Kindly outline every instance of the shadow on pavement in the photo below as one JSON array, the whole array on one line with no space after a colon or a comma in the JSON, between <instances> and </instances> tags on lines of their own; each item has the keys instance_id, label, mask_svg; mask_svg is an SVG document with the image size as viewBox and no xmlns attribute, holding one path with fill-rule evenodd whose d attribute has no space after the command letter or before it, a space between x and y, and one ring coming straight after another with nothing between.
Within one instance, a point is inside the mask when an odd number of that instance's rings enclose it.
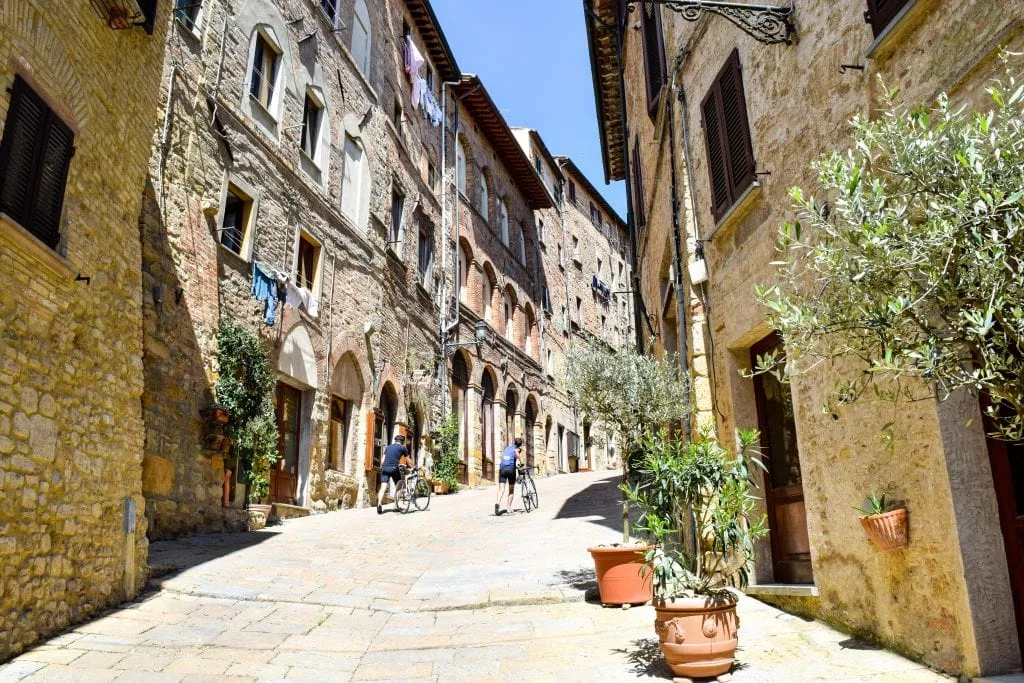
<instances>
[{"instance_id":1,"label":"shadow on pavement","mask_svg":"<svg viewBox=\"0 0 1024 683\"><path fill-rule=\"evenodd\" d=\"M230 555L270 540L282 532L267 528L257 532L220 533L185 536L174 539L151 542L149 550L150 586L158 587L162 579L169 578L183 571L216 559Z\"/></svg>"},{"instance_id":2,"label":"shadow on pavement","mask_svg":"<svg viewBox=\"0 0 1024 683\"><path fill-rule=\"evenodd\" d=\"M613 652L626 655L631 667L631 671L638 677L651 677L671 679L674 674L663 658L657 637L650 637L632 641L632 647L627 649L614 649Z\"/></svg>"},{"instance_id":3,"label":"shadow on pavement","mask_svg":"<svg viewBox=\"0 0 1024 683\"><path fill-rule=\"evenodd\" d=\"M573 495L566 500L556 515L555 519L576 518L591 518L586 521L622 532L621 514L622 495L619 486L622 479L622 475L615 475L594 483Z\"/></svg>"}]
</instances>

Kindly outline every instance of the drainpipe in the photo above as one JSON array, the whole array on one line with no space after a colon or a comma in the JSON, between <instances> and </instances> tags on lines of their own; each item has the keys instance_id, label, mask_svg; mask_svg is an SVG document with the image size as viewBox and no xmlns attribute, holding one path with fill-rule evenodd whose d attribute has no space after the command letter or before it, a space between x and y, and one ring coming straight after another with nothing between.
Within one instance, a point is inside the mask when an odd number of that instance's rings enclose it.
<instances>
[{"instance_id":1,"label":"drainpipe","mask_svg":"<svg viewBox=\"0 0 1024 683\"><path fill-rule=\"evenodd\" d=\"M456 167L454 210L453 226L442 229L446 239L451 231L454 240L453 257L456 270L454 280L454 293L455 305L454 315L447 311L447 303L445 303L442 318L440 340L442 359L439 370L442 398L442 416L447 410L448 391L446 379L447 365L445 347L448 337L460 322L459 308L461 291L458 251L459 247L459 208L457 168ZM447 168L447 86L460 84L462 81L449 81L442 84L442 184L442 197L443 225L448 219L447 199L448 195ZM457 145L460 126L460 101L480 88L480 84L455 99L454 119L454 134ZM446 273L447 262L442 266ZM447 255L447 249L442 249L443 253Z\"/></svg>"},{"instance_id":2,"label":"drainpipe","mask_svg":"<svg viewBox=\"0 0 1024 683\"><path fill-rule=\"evenodd\" d=\"M673 253L675 267L674 284L680 343L679 362L683 377L684 388L688 402L691 392L689 373L689 347L687 335L688 331L685 306L682 249L680 234L680 204L678 192L677 163L674 101L670 94L674 88L670 88L664 95L668 98L666 111L669 129L671 194L672 210ZM687 411L683 418L685 435L688 442L692 437L692 415ZM682 91L680 87L677 92L682 96Z\"/></svg>"}]
</instances>

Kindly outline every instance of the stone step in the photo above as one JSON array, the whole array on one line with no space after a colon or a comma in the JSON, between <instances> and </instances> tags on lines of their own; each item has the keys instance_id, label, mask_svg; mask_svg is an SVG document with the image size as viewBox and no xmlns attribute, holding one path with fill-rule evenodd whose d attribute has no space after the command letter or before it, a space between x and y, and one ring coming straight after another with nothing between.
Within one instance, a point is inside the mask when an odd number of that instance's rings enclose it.
<instances>
[{"instance_id":1,"label":"stone step","mask_svg":"<svg viewBox=\"0 0 1024 683\"><path fill-rule=\"evenodd\" d=\"M280 503L273 503L270 519L279 520L304 517L310 516L313 511L309 508Z\"/></svg>"}]
</instances>

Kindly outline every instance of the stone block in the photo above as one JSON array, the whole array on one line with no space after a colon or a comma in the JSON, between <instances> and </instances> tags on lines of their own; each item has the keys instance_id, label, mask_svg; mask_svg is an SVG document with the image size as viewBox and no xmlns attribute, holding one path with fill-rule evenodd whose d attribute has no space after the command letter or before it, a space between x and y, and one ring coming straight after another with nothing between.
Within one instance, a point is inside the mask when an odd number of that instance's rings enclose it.
<instances>
[{"instance_id":1,"label":"stone block","mask_svg":"<svg viewBox=\"0 0 1024 683\"><path fill-rule=\"evenodd\" d=\"M171 493L174 483L175 473L173 464L167 459L153 455L149 455L143 458L142 477L142 490L144 494L165 496Z\"/></svg>"}]
</instances>

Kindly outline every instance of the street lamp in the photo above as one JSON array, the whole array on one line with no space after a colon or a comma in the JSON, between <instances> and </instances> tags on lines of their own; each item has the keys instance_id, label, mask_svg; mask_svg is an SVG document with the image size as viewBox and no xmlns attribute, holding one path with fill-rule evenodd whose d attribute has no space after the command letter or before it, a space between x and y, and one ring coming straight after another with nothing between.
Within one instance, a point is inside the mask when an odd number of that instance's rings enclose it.
<instances>
[{"instance_id":1,"label":"street lamp","mask_svg":"<svg viewBox=\"0 0 1024 683\"><path fill-rule=\"evenodd\" d=\"M484 320L480 319L474 324L474 336L473 340L464 342L446 342L444 348L446 356L451 351L460 347L475 346L479 347L480 345L488 342L490 338L490 330L487 324Z\"/></svg>"}]
</instances>

